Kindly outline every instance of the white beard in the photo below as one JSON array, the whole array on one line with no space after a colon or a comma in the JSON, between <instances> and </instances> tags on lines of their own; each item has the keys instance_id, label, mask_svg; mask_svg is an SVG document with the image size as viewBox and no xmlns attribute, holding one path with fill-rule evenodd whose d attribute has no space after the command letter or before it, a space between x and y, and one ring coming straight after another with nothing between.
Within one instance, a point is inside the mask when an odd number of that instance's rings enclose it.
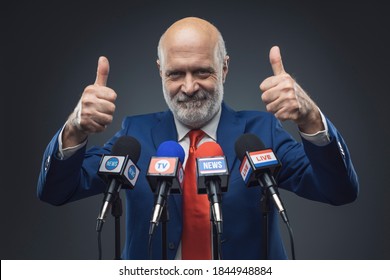
<instances>
[{"instance_id":1,"label":"white beard","mask_svg":"<svg viewBox=\"0 0 390 280\"><path fill-rule=\"evenodd\" d=\"M188 96L182 92L177 93L175 96L171 97L169 93L163 83L163 91L165 100L169 108L172 112L177 120L188 126L192 128L199 128L203 126L214 117L219 110L223 99L223 84L219 83L215 91L211 93L204 90L198 90L195 94Z\"/></svg>"}]
</instances>

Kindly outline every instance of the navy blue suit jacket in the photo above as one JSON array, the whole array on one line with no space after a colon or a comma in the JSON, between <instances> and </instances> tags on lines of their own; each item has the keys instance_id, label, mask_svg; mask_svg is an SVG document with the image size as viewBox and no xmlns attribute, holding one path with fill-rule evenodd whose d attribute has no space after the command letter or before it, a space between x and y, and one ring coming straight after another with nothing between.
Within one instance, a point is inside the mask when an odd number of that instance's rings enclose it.
<instances>
[{"instance_id":1,"label":"navy blue suit jacket","mask_svg":"<svg viewBox=\"0 0 390 280\"><path fill-rule=\"evenodd\" d=\"M254 133L264 142L265 146L273 149L282 163L282 167L276 179L279 187L293 192L302 197L335 205L340 205L354 201L358 193L358 181L346 146L341 136L329 120L327 120L331 142L323 147L316 146L302 139L302 143L298 143L282 128L280 123L269 113L254 111L234 111L222 103L222 112L217 132L217 141L224 151L229 166L230 178L227 192L222 195L222 208L224 223L222 242L222 259L260 259L262 255L262 214L260 206L261 191L259 187L247 188L244 184L239 171L240 162L236 157L234 148L236 139L244 133ZM154 199L145 176L150 158L156 154L156 150L161 143L168 140L177 141L177 133L172 113L167 111L163 112L125 118L121 130L102 147L93 147L87 151L83 148L67 160L59 160L56 155L58 148L58 132L53 138L45 151L38 183L38 195L40 199L55 205L59 205L104 192L106 185L96 174L102 154L109 154L113 144L121 135L131 135L141 143L141 154L137 165L142 170L134 190L126 190L126 238L122 258L127 259L148 259L148 230ZM168 259L174 259L181 238L182 222L182 197L178 195L170 195L168 203L169 219L168 226ZM283 259L287 258L279 230L278 221L279 216L273 207L270 217L269 258L274 259ZM159 226L153 241L153 258L161 259L161 226Z\"/></svg>"}]
</instances>

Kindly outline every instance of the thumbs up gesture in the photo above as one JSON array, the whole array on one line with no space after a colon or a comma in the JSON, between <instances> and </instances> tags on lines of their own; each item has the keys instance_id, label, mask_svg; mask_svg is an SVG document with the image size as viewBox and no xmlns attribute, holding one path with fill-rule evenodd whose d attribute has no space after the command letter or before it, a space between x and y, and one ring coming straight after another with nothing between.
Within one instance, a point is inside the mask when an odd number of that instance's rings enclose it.
<instances>
[{"instance_id":1,"label":"thumbs up gesture","mask_svg":"<svg viewBox=\"0 0 390 280\"><path fill-rule=\"evenodd\" d=\"M73 112L69 117L66 125L64 129L62 138L63 144L63 148L71 147L81 143L86 139L89 134L104 131L107 126L112 122L115 109L115 102L117 95L114 90L106 86L109 73L109 60L105 57L99 57L96 78L94 84L90 85L85 88L77 105Z\"/></svg>"},{"instance_id":2,"label":"thumbs up gesture","mask_svg":"<svg viewBox=\"0 0 390 280\"><path fill-rule=\"evenodd\" d=\"M269 56L270 62L274 75L265 79L260 85L260 90L263 92L261 97L266 106L267 111L274 114L280 121L290 120L294 121L298 126L301 132L312 134L324 129L320 113L318 108L314 102L292 77L286 72L283 65L279 47L275 46L271 48Z\"/></svg>"}]
</instances>

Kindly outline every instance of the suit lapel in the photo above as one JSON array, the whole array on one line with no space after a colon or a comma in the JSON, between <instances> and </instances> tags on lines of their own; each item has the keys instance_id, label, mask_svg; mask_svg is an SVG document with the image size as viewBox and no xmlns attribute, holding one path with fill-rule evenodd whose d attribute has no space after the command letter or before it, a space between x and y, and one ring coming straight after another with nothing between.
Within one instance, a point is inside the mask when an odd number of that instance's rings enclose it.
<instances>
[{"instance_id":1,"label":"suit lapel","mask_svg":"<svg viewBox=\"0 0 390 280\"><path fill-rule=\"evenodd\" d=\"M167 112L163 112L159 122L158 122L156 126L152 128L152 138L156 149L158 148L160 144L168 140L177 141L177 132L174 121L172 113L169 111L165 111Z\"/></svg>"},{"instance_id":2,"label":"suit lapel","mask_svg":"<svg viewBox=\"0 0 390 280\"><path fill-rule=\"evenodd\" d=\"M230 173L236 159L235 148L235 143L238 137L244 133L245 129L246 121L237 117L236 112L229 108L224 102L222 105L222 112L220 120L217 131L217 142L221 147L226 157Z\"/></svg>"},{"instance_id":3,"label":"suit lapel","mask_svg":"<svg viewBox=\"0 0 390 280\"><path fill-rule=\"evenodd\" d=\"M152 137L154 145L157 151L160 144L166 141L177 141L178 135L177 137L177 132L176 127L174 121L173 115L171 111L167 111L163 113L162 112L162 116L156 126L152 128ZM176 194L174 195L170 195L168 201L168 205L170 205L169 211L169 215L172 216L172 220L180 221L181 225L182 217L182 196ZM167 223L169 227L176 226L171 223ZM178 218L174 218L176 214Z\"/></svg>"}]
</instances>

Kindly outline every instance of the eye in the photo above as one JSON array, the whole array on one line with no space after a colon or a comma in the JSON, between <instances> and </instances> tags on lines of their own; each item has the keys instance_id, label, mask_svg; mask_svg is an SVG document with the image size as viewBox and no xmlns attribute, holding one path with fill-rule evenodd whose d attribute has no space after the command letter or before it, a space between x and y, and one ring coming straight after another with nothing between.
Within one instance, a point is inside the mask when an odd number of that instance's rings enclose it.
<instances>
[{"instance_id":1,"label":"eye","mask_svg":"<svg viewBox=\"0 0 390 280\"><path fill-rule=\"evenodd\" d=\"M180 78L183 74L183 72L177 71L171 71L173 72L168 72L167 71L166 76L171 79L176 79Z\"/></svg>"},{"instance_id":2,"label":"eye","mask_svg":"<svg viewBox=\"0 0 390 280\"><path fill-rule=\"evenodd\" d=\"M207 69L200 69L196 71L195 74L197 76L201 78L206 78L210 76L213 72L211 70Z\"/></svg>"}]
</instances>

